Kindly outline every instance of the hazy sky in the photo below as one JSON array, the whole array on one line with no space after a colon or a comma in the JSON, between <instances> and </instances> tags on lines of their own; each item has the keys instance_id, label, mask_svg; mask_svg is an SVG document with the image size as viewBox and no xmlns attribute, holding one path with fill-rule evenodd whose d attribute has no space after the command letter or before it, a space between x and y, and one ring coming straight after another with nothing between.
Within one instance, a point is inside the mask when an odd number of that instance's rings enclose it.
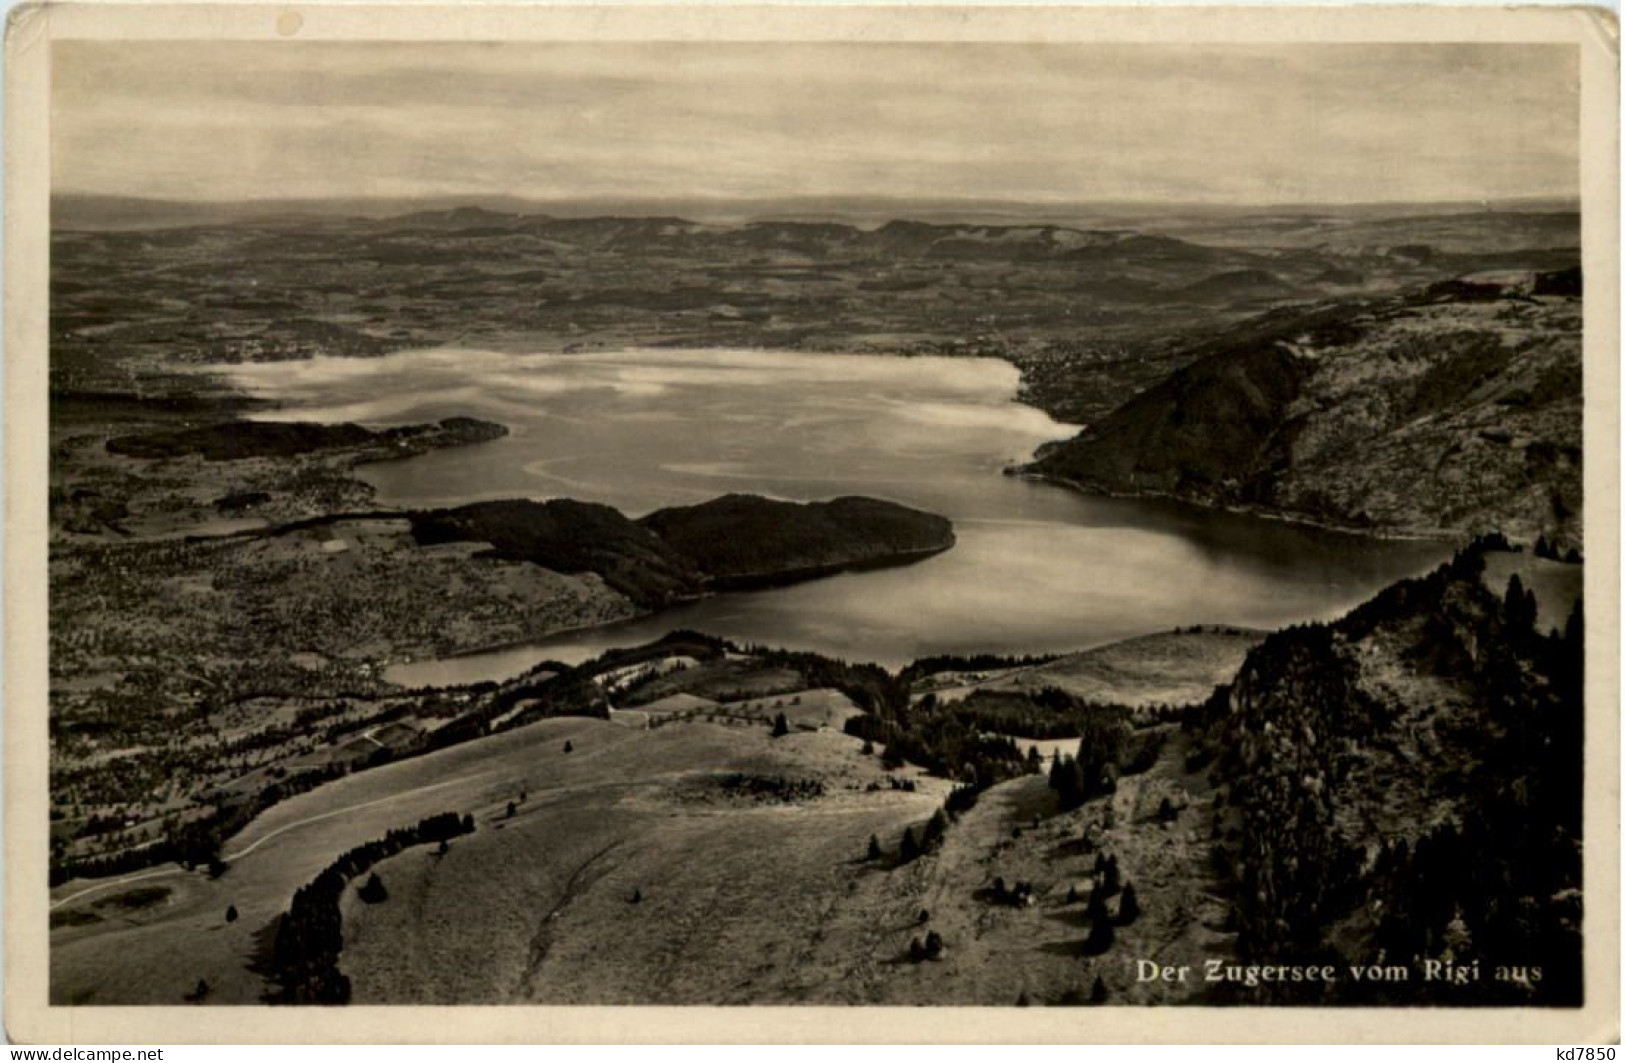
<instances>
[{"instance_id":1,"label":"hazy sky","mask_svg":"<svg viewBox=\"0 0 1625 1063\"><path fill-rule=\"evenodd\" d=\"M56 191L198 199L504 194L538 198L846 195L986 198L1048 202L1176 200L1255 203L1467 200L1576 194L1578 183L1578 54L1569 46L1471 45L1348 46L567 44L69 43L54 46L53 168Z\"/></svg>"}]
</instances>

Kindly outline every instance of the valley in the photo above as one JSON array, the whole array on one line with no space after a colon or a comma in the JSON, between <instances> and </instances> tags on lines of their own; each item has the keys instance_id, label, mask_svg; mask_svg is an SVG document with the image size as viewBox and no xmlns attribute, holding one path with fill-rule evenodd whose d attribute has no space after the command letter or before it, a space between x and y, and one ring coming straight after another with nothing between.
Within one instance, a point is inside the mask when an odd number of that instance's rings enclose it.
<instances>
[{"instance_id":1,"label":"valley","mask_svg":"<svg viewBox=\"0 0 1625 1063\"><path fill-rule=\"evenodd\" d=\"M1572 211L1226 214L1088 223L692 221L674 217L566 217L466 208L378 217L276 215L161 227L59 226L53 240L51 388L51 999L60 1003L982 1004L1358 1003L1359 989L1146 985L1135 962L1414 961L1467 947L1551 972L1550 980L1428 1002L1571 1004L1577 995L1580 841L1572 778L1578 779L1583 565L1578 217ZM1471 852L1475 879L1458 889L1439 871ZM1394 898L1430 898L1404 919Z\"/></svg>"}]
</instances>

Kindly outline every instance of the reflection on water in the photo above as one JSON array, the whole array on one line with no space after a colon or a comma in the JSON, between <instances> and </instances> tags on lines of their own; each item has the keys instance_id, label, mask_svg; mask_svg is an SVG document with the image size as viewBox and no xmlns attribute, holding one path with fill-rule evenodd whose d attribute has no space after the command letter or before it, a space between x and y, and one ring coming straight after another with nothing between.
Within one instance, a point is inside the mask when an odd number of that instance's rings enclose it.
<instances>
[{"instance_id":1,"label":"reflection on water","mask_svg":"<svg viewBox=\"0 0 1625 1063\"><path fill-rule=\"evenodd\" d=\"M632 351L579 355L525 355L439 349L368 360L329 359L239 367L231 370L243 386L287 404L280 418L402 423L465 413L499 420L513 428L509 438L471 448L447 450L363 470L384 503L405 506L445 505L484 498L566 496L604 502L634 514L740 490L799 500L867 493L952 517L960 540L953 550L912 566L838 576L786 588L721 596L648 618L457 660L397 666L391 677L415 685L502 677L546 658L573 661L685 626L739 639L899 664L923 654L967 651L1043 652L1073 649L1175 625L1221 623L1266 627L1334 615L1395 579L1427 569L1447 553L1437 544L1383 542L1161 502L1096 498L1001 475L1002 468L1072 429L1012 400L1019 376L1007 363L991 360L718 351Z\"/></svg>"}]
</instances>

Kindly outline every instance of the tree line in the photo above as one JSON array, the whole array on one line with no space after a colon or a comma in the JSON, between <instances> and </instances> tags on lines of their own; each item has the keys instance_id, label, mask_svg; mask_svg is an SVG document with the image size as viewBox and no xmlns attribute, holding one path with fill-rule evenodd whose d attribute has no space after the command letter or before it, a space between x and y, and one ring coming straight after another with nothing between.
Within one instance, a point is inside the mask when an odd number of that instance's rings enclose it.
<instances>
[{"instance_id":1,"label":"tree line","mask_svg":"<svg viewBox=\"0 0 1625 1063\"><path fill-rule=\"evenodd\" d=\"M273 943L270 976L277 988L268 1001L281 1004L343 1004L349 1002L351 987L348 978L339 970L338 959L343 947L341 901L346 884L378 863L412 846L446 841L475 830L473 816L446 812L425 818L413 827L390 830L385 837L347 850L305 886L296 891L288 909L278 921Z\"/></svg>"}]
</instances>

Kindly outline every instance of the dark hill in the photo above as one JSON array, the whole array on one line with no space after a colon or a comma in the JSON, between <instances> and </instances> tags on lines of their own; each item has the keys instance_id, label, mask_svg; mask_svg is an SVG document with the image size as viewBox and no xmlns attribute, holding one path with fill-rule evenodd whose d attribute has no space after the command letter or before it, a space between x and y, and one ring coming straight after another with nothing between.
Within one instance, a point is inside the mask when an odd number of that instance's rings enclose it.
<instances>
[{"instance_id":1,"label":"dark hill","mask_svg":"<svg viewBox=\"0 0 1625 1063\"><path fill-rule=\"evenodd\" d=\"M518 215L490 210L475 206L463 206L442 210L421 211L400 216L391 220L394 225L406 229L448 230L453 231L475 229L499 229L509 227L518 219Z\"/></svg>"},{"instance_id":2,"label":"dark hill","mask_svg":"<svg viewBox=\"0 0 1625 1063\"><path fill-rule=\"evenodd\" d=\"M655 606L699 592L704 581L701 572L650 532L606 505L564 499L541 502L526 500L480 502L457 508L411 515L414 537L423 544L463 541L489 543L495 557L531 562L549 570L572 574L597 573L609 586L641 605Z\"/></svg>"},{"instance_id":3,"label":"dark hill","mask_svg":"<svg viewBox=\"0 0 1625 1063\"><path fill-rule=\"evenodd\" d=\"M1168 493L1203 501L1248 497L1257 478L1266 473L1286 422L1285 410L1300 392L1309 368L1299 359L1273 343L1242 346L1233 351L1196 362L1126 403L1085 436L1042 453L1038 468L1082 484L1111 491L1142 491Z\"/></svg>"},{"instance_id":4,"label":"dark hill","mask_svg":"<svg viewBox=\"0 0 1625 1063\"><path fill-rule=\"evenodd\" d=\"M1542 534L1572 543L1580 540L1580 309L1577 271L1502 279L1477 276L1388 299L1277 310L1228 329L1179 358L1187 365L1126 402L1071 441L1045 447L1029 470L1091 490L1167 495L1207 505L1240 506L1342 526L1429 533L1501 529L1531 540Z\"/></svg>"},{"instance_id":5,"label":"dark hill","mask_svg":"<svg viewBox=\"0 0 1625 1063\"><path fill-rule=\"evenodd\" d=\"M636 522L608 506L567 500L482 502L458 508L412 515L414 535L421 544L460 541L489 543L495 556L526 561L563 573L596 572L612 587L647 608L707 592L790 582L848 569L903 563L950 548L955 540L949 520L885 501L856 497L802 504L772 500L750 495L729 495L701 505L660 510Z\"/></svg>"},{"instance_id":6,"label":"dark hill","mask_svg":"<svg viewBox=\"0 0 1625 1063\"><path fill-rule=\"evenodd\" d=\"M1223 305L1236 301L1255 300L1263 301L1289 298L1297 293L1294 288L1269 271L1258 269L1245 269L1224 272L1204 278L1173 293L1175 297L1200 302L1211 302Z\"/></svg>"},{"instance_id":7,"label":"dark hill","mask_svg":"<svg viewBox=\"0 0 1625 1063\"><path fill-rule=\"evenodd\" d=\"M842 569L907 560L948 549L955 542L951 523L943 518L879 500L848 496L829 501L799 504L734 493L696 506L672 508L654 512L640 522L683 556L693 561L717 587L758 586Z\"/></svg>"}]
</instances>

